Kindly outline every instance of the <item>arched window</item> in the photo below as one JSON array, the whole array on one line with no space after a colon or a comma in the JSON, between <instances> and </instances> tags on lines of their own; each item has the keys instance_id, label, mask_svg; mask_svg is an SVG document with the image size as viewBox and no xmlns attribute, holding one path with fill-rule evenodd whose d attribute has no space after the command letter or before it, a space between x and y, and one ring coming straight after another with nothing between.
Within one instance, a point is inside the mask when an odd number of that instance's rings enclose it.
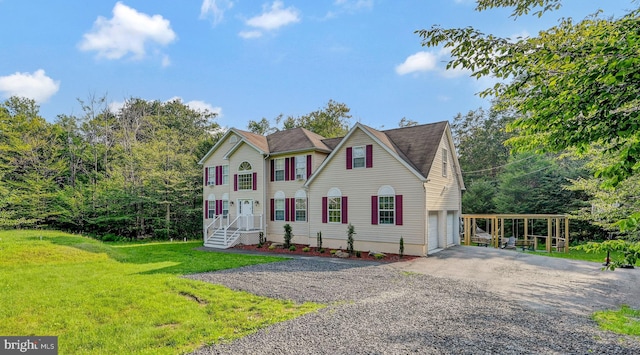
<instances>
[{"instance_id":1,"label":"arched window","mask_svg":"<svg viewBox=\"0 0 640 355\"><path fill-rule=\"evenodd\" d=\"M245 161L240 164L238 169L239 173L238 174L238 178L237 182L238 190L252 190L254 185L253 179L253 175L251 171L252 167L250 163Z\"/></svg>"},{"instance_id":2,"label":"arched window","mask_svg":"<svg viewBox=\"0 0 640 355\"><path fill-rule=\"evenodd\" d=\"M298 190L295 195L295 221L301 222L305 222L307 219L307 196L305 190Z\"/></svg>"},{"instance_id":3,"label":"arched window","mask_svg":"<svg viewBox=\"0 0 640 355\"><path fill-rule=\"evenodd\" d=\"M378 218L379 224L395 224L395 191L391 186L385 185L380 187L378 191Z\"/></svg>"}]
</instances>

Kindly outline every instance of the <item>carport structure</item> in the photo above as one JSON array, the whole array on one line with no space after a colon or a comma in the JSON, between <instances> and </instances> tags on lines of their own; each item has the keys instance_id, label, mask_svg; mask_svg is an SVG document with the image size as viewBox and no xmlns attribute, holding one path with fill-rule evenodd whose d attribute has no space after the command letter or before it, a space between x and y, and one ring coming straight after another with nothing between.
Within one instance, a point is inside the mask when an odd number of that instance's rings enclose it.
<instances>
[{"instance_id":1,"label":"carport structure","mask_svg":"<svg viewBox=\"0 0 640 355\"><path fill-rule=\"evenodd\" d=\"M513 237L516 246L533 246L534 250L538 250L538 241L544 241L546 252L558 251L569 252L569 219L567 215L545 214L463 214L463 240L465 245L470 245L478 240L478 228L484 228L490 239L490 244L496 248L506 245L509 238Z\"/></svg>"}]
</instances>

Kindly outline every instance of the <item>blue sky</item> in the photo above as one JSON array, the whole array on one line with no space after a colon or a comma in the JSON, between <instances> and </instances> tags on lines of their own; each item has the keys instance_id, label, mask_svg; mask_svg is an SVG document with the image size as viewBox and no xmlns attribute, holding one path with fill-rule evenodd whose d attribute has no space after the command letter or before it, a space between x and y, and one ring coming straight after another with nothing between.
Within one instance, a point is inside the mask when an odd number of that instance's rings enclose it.
<instances>
[{"instance_id":1,"label":"blue sky","mask_svg":"<svg viewBox=\"0 0 640 355\"><path fill-rule=\"evenodd\" d=\"M490 79L475 80L462 71L445 72L446 52L438 48L424 48L414 31L437 24L447 27L473 26L485 32L503 36L532 35L555 24L560 16L580 19L602 7L607 15L621 16L634 5L631 0L567 0L561 10L541 17L525 16L514 21L507 10L474 11L475 2L471 0L268 0L131 0L113 1L61 0L0 0L0 95L2 99L15 95L33 98L40 104L40 115L53 122L58 114L83 115L77 99L106 95L112 106L116 107L129 97L164 101L178 97L190 106L219 113L218 123L245 129L249 120L272 119L281 114L299 116L321 108L331 99L349 105L354 119L376 128L395 128L403 117L422 123L450 120L456 115L489 104L474 94L492 83Z\"/></svg>"}]
</instances>

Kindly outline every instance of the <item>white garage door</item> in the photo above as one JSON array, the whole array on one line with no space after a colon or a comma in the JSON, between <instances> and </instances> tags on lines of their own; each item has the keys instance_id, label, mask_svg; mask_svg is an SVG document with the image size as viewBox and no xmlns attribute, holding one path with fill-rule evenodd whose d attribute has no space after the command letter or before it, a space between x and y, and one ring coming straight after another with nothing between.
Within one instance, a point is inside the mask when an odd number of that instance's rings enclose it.
<instances>
[{"instance_id":1,"label":"white garage door","mask_svg":"<svg viewBox=\"0 0 640 355\"><path fill-rule=\"evenodd\" d=\"M454 212L448 212L447 215L447 245L451 245L454 244L454 238L455 234L454 227Z\"/></svg>"},{"instance_id":2,"label":"white garage door","mask_svg":"<svg viewBox=\"0 0 640 355\"><path fill-rule=\"evenodd\" d=\"M428 251L438 248L438 216L437 212L429 212L428 229Z\"/></svg>"}]
</instances>

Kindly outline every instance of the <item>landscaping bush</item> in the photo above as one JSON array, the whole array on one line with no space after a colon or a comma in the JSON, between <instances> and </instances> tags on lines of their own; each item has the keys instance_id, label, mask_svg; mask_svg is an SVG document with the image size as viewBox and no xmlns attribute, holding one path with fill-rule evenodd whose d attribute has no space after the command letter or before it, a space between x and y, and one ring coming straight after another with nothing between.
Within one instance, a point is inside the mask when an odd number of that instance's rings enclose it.
<instances>
[{"instance_id":1,"label":"landscaping bush","mask_svg":"<svg viewBox=\"0 0 640 355\"><path fill-rule=\"evenodd\" d=\"M378 253L374 254L375 259L382 259L386 256L383 254Z\"/></svg>"},{"instance_id":2,"label":"landscaping bush","mask_svg":"<svg viewBox=\"0 0 640 355\"><path fill-rule=\"evenodd\" d=\"M291 245L291 240L293 236L292 232L292 228L289 224L285 224L284 227L284 232L285 230L284 237L284 248L289 248Z\"/></svg>"},{"instance_id":3,"label":"landscaping bush","mask_svg":"<svg viewBox=\"0 0 640 355\"><path fill-rule=\"evenodd\" d=\"M319 251L320 253L324 253L325 251L324 247L323 249L322 247Z\"/></svg>"},{"instance_id":4,"label":"landscaping bush","mask_svg":"<svg viewBox=\"0 0 640 355\"><path fill-rule=\"evenodd\" d=\"M309 252L310 250L310 248L309 247L305 247L301 250L304 252Z\"/></svg>"},{"instance_id":5,"label":"landscaping bush","mask_svg":"<svg viewBox=\"0 0 640 355\"><path fill-rule=\"evenodd\" d=\"M355 252L357 258L361 258L361 250L360 252L359 250Z\"/></svg>"},{"instance_id":6,"label":"landscaping bush","mask_svg":"<svg viewBox=\"0 0 640 355\"><path fill-rule=\"evenodd\" d=\"M404 243L402 235L399 242L399 258L401 258L403 257L404 249Z\"/></svg>"},{"instance_id":7,"label":"landscaping bush","mask_svg":"<svg viewBox=\"0 0 640 355\"><path fill-rule=\"evenodd\" d=\"M295 245L290 245L288 249L291 251L296 251L296 249Z\"/></svg>"},{"instance_id":8,"label":"landscaping bush","mask_svg":"<svg viewBox=\"0 0 640 355\"><path fill-rule=\"evenodd\" d=\"M330 250L330 254L332 255L336 255L334 254L338 251L336 250Z\"/></svg>"},{"instance_id":9,"label":"landscaping bush","mask_svg":"<svg viewBox=\"0 0 640 355\"><path fill-rule=\"evenodd\" d=\"M356 234L354 226L349 223L347 231L348 238L347 239L347 251L349 255L353 255L354 253L354 240L353 236Z\"/></svg>"},{"instance_id":10,"label":"landscaping bush","mask_svg":"<svg viewBox=\"0 0 640 355\"><path fill-rule=\"evenodd\" d=\"M275 245L271 244L273 245L271 245L267 248L270 250L274 250L275 249Z\"/></svg>"},{"instance_id":11,"label":"landscaping bush","mask_svg":"<svg viewBox=\"0 0 640 355\"><path fill-rule=\"evenodd\" d=\"M258 248L261 248L266 242L266 237L265 237L263 232L259 232L259 241Z\"/></svg>"},{"instance_id":12,"label":"landscaping bush","mask_svg":"<svg viewBox=\"0 0 640 355\"><path fill-rule=\"evenodd\" d=\"M321 253L323 252L319 250L323 250L322 245L322 232L321 231L317 232L317 250L321 252Z\"/></svg>"}]
</instances>

